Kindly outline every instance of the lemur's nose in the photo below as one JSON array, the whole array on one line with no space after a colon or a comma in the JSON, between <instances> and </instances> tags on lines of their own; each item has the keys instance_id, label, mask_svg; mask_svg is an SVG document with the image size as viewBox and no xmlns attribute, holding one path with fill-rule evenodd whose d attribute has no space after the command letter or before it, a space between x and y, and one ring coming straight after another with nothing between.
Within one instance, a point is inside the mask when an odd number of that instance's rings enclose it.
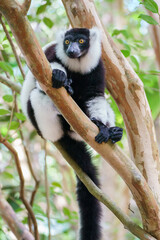
<instances>
[{"instance_id":1,"label":"lemur's nose","mask_svg":"<svg viewBox=\"0 0 160 240\"><path fill-rule=\"evenodd\" d=\"M74 42L72 43L71 43L67 50L67 55L71 58L78 58L80 54L80 50L78 44L79 43Z\"/></svg>"}]
</instances>

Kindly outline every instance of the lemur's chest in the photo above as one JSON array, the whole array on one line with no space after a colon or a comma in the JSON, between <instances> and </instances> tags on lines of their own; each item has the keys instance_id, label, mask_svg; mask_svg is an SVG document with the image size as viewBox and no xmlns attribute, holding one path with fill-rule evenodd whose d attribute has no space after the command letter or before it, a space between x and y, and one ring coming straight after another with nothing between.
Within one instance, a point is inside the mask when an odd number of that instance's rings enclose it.
<instances>
[{"instance_id":1,"label":"lemur's chest","mask_svg":"<svg viewBox=\"0 0 160 240\"><path fill-rule=\"evenodd\" d=\"M77 73L72 72L68 72L67 77L68 75L68 78L72 79L72 83L71 85L74 91L74 93L72 97L76 100L78 100L82 98L86 93L91 86L92 86L92 82L90 77L89 74L84 74L84 75Z\"/></svg>"}]
</instances>

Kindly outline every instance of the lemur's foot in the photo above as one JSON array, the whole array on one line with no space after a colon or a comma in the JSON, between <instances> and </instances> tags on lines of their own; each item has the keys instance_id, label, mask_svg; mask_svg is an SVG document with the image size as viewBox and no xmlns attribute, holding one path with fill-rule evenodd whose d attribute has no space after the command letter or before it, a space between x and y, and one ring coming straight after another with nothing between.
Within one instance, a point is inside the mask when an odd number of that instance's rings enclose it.
<instances>
[{"instance_id":1,"label":"lemur's foot","mask_svg":"<svg viewBox=\"0 0 160 240\"><path fill-rule=\"evenodd\" d=\"M57 89L62 87L65 86L65 85L67 81L67 77L65 73L65 72L62 71L58 69L53 69L52 74L52 86L53 88L57 88Z\"/></svg>"},{"instance_id":2,"label":"lemur's foot","mask_svg":"<svg viewBox=\"0 0 160 240\"><path fill-rule=\"evenodd\" d=\"M116 143L116 142L121 140L123 133L123 129L118 127L111 127L109 128L101 122L97 120L94 118L90 119L96 124L99 129L99 133L98 134L95 138L95 141L99 143L105 142L106 143L110 138L112 142L112 143Z\"/></svg>"},{"instance_id":3,"label":"lemur's foot","mask_svg":"<svg viewBox=\"0 0 160 240\"><path fill-rule=\"evenodd\" d=\"M99 132L97 136L95 137L95 141L99 143L100 145L103 141L104 142L106 143L109 139L110 135L109 134L109 128L101 122L97 120L94 118L92 118L91 121L92 121L96 124L99 129Z\"/></svg>"},{"instance_id":4,"label":"lemur's foot","mask_svg":"<svg viewBox=\"0 0 160 240\"><path fill-rule=\"evenodd\" d=\"M110 137L109 138L111 139L112 143L115 143L121 140L123 133L123 129L119 127L110 127L109 129L109 133Z\"/></svg>"}]
</instances>

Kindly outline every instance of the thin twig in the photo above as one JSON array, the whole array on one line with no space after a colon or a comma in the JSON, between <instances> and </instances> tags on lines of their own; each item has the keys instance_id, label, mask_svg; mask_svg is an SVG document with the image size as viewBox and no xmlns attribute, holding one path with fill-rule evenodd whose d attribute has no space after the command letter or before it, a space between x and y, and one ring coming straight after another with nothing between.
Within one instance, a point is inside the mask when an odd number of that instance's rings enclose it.
<instances>
[{"instance_id":1,"label":"thin twig","mask_svg":"<svg viewBox=\"0 0 160 240\"><path fill-rule=\"evenodd\" d=\"M21 7L22 9L22 14L27 15L27 13L30 7L31 1L32 0L25 0Z\"/></svg>"},{"instance_id":2,"label":"thin twig","mask_svg":"<svg viewBox=\"0 0 160 240\"><path fill-rule=\"evenodd\" d=\"M47 143L45 140L44 142L45 158L44 157L45 165L45 184L46 196L47 206L46 213L48 220L48 229L49 231L48 240L51 240L51 233L50 218L50 208L49 193L49 186L48 181L47 166L47 159L46 161L47 155L47 149L46 147Z\"/></svg>"},{"instance_id":3,"label":"thin twig","mask_svg":"<svg viewBox=\"0 0 160 240\"><path fill-rule=\"evenodd\" d=\"M7 133L5 137L6 140L8 137L9 132L11 125L11 123L13 119L14 110L15 106L16 98L15 91L13 94L13 100L12 107L11 114L8 127Z\"/></svg>"},{"instance_id":4,"label":"thin twig","mask_svg":"<svg viewBox=\"0 0 160 240\"><path fill-rule=\"evenodd\" d=\"M38 228L35 216L33 211L30 205L26 199L25 198L24 180L23 172L22 171L19 158L17 153L16 151L10 143L6 141L7 140L0 135L0 142L5 145L10 152L14 155L16 165L20 180L20 195L23 202L30 215L32 219L32 221L34 225L34 231L35 239L38 240L39 240L39 237Z\"/></svg>"},{"instance_id":5,"label":"thin twig","mask_svg":"<svg viewBox=\"0 0 160 240\"><path fill-rule=\"evenodd\" d=\"M21 87L17 84L9 79L10 78L5 77L2 75L0 75L0 82L7 86L17 93L20 93L21 89Z\"/></svg>"},{"instance_id":6,"label":"thin twig","mask_svg":"<svg viewBox=\"0 0 160 240\"><path fill-rule=\"evenodd\" d=\"M25 144L23 132L22 131L20 127L19 131L23 147L26 157L29 169L33 178L35 182L35 186L33 191L32 192L30 201L30 205L33 206L34 199L36 194L39 187L40 180L37 178L34 172L31 162L31 160L29 152ZM30 216L28 213L28 223L30 231L31 233L32 231L32 225ZM19 111L17 103L17 100L16 102L16 112L20 112ZM20 124L22 123L20 122L22 121L18 120Z\"/></svg>"},{"instance_id":7,"label":"thin twig","mask_svg":"<svg viewBox=\"0 0 160 240\"><path fill-rule=\"evenodd\" d=\"M12 40L6 27L2 19L2 15L0 13L0 22L2 26L7 38L9 42L11 47L16 59L18 65L20 70L24 80L25 76L22 66L21 62L17 53L14 45Z\"/></svg>"},{"instance_id":8,"label":"thin twig","mask_svg":"<svg viewBox=\"0 0 160 240\"><path fill-rule=\"evenodd\" d=\"M1 189L0 192L0 213L3 219L4 219L11 230L15 235L18 238L16 239L23 240L21 239L28 240L34 240L34 237L32 235L25 226L21 223L17 217L17 216L14 211L10 205L5 199L2 194Z\"/></svg>"}]
</instances>

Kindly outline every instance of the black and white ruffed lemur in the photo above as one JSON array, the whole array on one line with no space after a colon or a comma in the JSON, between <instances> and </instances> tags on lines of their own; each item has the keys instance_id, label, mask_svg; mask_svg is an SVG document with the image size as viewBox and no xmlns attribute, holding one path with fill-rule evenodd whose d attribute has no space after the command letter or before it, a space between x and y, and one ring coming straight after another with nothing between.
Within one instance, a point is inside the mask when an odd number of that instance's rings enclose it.
<instances>
[{"instance_id":1,"label":"black and white ruffed lemur","mask_svg":"<svg viewBox=\"0 0 160 240\"><path fill-rule=\"evenodd\" d=\"M52 69L52 87L55 88L65 87L74 100L84 112L99 128L99 134L95 137L95 141L99 143L106 142L110 139L114 143L120 140L122 136L122 129L118 127L114 127L115 121L114 113L104 97L105 84L104 73L104 67L101 58L101 43L100 34L97 28L88 29L84 28L74 28L59 34L57 38L57 43L50 43L43 49ZM98 186L100 185L97 176L97 170L91 161L91 157L82 138L75 132L71 130L70 126L63 117L55 106L51 99L44 92L30 71L29 71L24 82L21 94L21 98L22 108L24 112L30 120L37 131L43 138L54 142L59 140L62 146L81 168L93 181ZM101 240L101 235L100 219L101 217L101 209L99 201L89 193L87 189L77 177L77 196L80 212L80 221L79 240Z\"/></svg>"}]
</instances>

